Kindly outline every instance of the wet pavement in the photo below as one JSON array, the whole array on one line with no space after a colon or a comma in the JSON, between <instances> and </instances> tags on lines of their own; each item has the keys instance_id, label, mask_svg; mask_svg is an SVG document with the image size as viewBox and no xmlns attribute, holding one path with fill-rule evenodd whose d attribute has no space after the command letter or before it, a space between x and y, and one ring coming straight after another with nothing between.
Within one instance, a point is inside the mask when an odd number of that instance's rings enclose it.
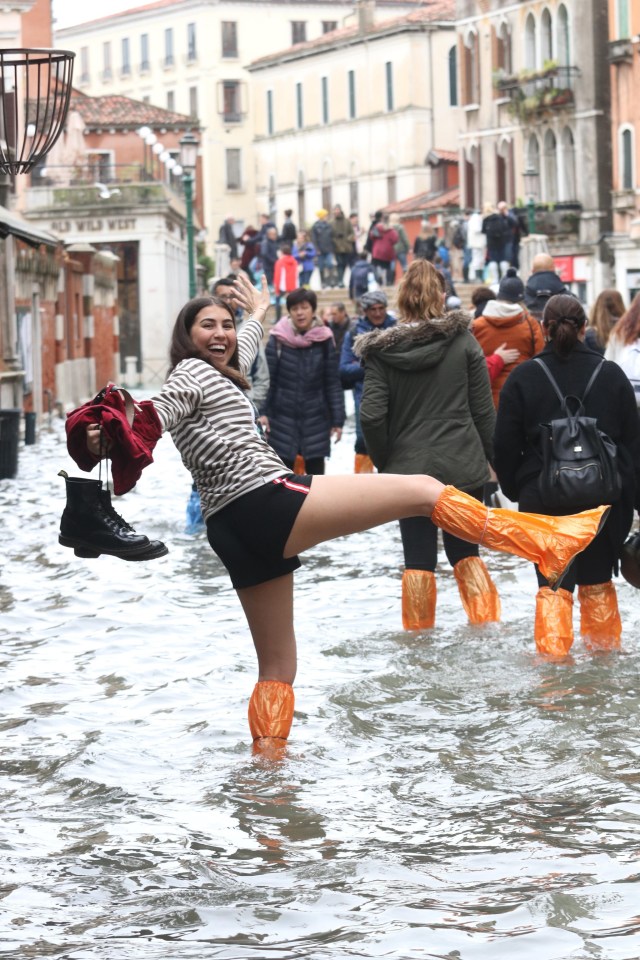
<instances>
[{"instance_id":1,"label":"wet pavement","mask_svg":"<svg viewBox=\"0 0 640 960\"><path fill-rule=\"evenodd\" d=\"M21 449L19 478L1 482L0 655L2 666L0 784L0 957L90 960L397 958L460 958L466 960L636 960L640 955L640 782L638 593L617 580L625 634L621 654L591 656L577 639L571 658L551 663L535 655L532 636L535 581L530 565L507 556L486 556L502 597L504 623L477 629L466 625L452 575L441 559L436 629L423 633L403 633L400 623L401 542L395 524L310 550L297 577L296 618L300 652L295 723L285 759L274 764L251 755L245 709L256 675L253 651L236 597L205 539L182 535L190 480L168 438L135 490L115 505L139 530L168 542L169 556L142 565L109 558L80 560L56 542L65 489L57 470L79 473L66 456L62 423L56 420L33 447ZM331 472L351 471L353 433L350 429L331 460Z\"/></svg>"}]
</instances>

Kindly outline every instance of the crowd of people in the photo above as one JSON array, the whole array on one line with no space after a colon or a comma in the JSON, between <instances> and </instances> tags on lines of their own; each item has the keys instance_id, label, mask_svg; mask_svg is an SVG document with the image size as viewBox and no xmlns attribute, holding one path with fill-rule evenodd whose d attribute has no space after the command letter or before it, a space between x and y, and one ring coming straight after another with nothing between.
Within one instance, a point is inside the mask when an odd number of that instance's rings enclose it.
<instances>
[{"instance_id":1,"label":"crowd of people","mask_svg":"<svg viewBox=\"0 0 640 960\"><path fill-rule=\"evenodd\" d=\"M356 248L357 226L336 207L330 220L322 210L308 235L296 230L289 210L281 232L268 220L245 240L238 272L217 281L211 295L188 301L177 319L170 350L171 370L164 388L150 403L160 433L169 430L193 479L208 540L228 570L246 616L258 656L259 676L250 704L250 727L255 741L285 741L292 721L296 650L293 620L293 572L299 565L298 554L320 542L386 522L399 520L403 557L401 612L405 630L425 630L435 626L438 528L470 625L501 620L499 591L478 546L508 551L533 562L538 585L533 631L538 652L564 657L573 643L572 597L577 587L581 633L589 650L618 650L622 631L613 578L640 499L640 295L627 307L615 289L601 292L588 317L581 303L561 281L549 254L537 255L528 278L518 276L514 235L499 243L495 218L508 219L504 209L486 211L483 281L496 274L496 282L477 284L467 306L451 295L451 262L428 223L411 246L399 223L376 214L361 251ZM541 437L560 410L559 397L574 397L615 446L621 491L614 502L595 508L578 497L569 509L551 509L540 491ZM354 471L348 476L325 475L325 463L345 424L345 391L353 391L356 433ZM341 299L319 316L317 294L301 281L316 266L329 284L345 288L346 269L350 268L355 317ZM464 265L471 242L470 219L455 226L450 243ZM404 271L392 311L384 289L395 254ZM97 424L87 431L87 446L96 459L105 453L104 437ZM278 287L275 322L266 321L273 303L272 278ZM360 263L366 267L368 282L355 289ZM260 253L245 261L247 241Z\"/></svg>"}]
</instances>

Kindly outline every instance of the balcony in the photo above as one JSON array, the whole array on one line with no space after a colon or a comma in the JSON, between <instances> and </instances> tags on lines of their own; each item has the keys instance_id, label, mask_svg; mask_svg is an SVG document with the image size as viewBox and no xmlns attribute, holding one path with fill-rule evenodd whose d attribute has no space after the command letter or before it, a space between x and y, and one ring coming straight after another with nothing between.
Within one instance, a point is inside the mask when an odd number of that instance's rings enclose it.
<instances>
[{"instance_id":1,"label":"balcony","mask_svg":"<svg viewBox=\"0 0 640 960\"><path fill-rule=\"evenodd\" d=\"M576 236L579 231L580 216L582 211L582 205L578 202L565 201L552 204L535 204L535 233L557 238L567 236ZM528 210L525 206L516 210L517 215L526 223L528 218Z\"/></svg>"},{"instance_id":2,"label":"balcony","mask_svg":"<svg viewBox=\"0 0 640 960\"><path fill-rule=\"evenodd\" d=\"M553 63L538 71L525 70L516 75L495 74L494 81L495 88L509 98L508 109L512 116L525 124L564 109L572 108L574 104L574 89L576 81L580 74L579 68L570 66L560 66Z\"/></svg>"},{"instance_id":3,"label":"balcony","mask_svg":"<svg viewBox=\"0 0 640 960\"><path fill-rule=\"evenodd\" d=\"M636 195L634 189L623 189L625 190L612 191L612 206L614 211L619 212L633 211L636 207Z\"/></svg>"},{"instance_id":4,"label":"balcony","mask_svg":"<svg viewBox=\"0 0 640 960\"><path fill-rule=\"evenodd\" d=\"M26 211L34 213L41 209L53 210L57 208L66 215L77 215L82 208L98 209L106 214L115 209L120 210L142 205L165 204L173 199L182 201L184 189L181 177L172 177L170 182L155 178L152 171L143 164L86 164L46 166L35 170L31 176L31 184L26 193Z\"/></svg>"}]
</instances>

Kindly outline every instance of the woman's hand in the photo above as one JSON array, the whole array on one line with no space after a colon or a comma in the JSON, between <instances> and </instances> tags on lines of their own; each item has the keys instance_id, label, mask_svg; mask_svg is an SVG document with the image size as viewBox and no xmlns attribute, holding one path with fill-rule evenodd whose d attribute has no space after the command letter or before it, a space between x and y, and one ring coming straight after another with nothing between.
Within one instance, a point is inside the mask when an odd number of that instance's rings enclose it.
<instances>
[{"instance_id":1,"label":"woman's hand","mask_svg":"<svg viewBox=\"0 0 640 960\"><path fill-rule=\"evenodd\" d=\"M102 429L100 425L96 424L90 424L86 430L86 437L87 447L90 453L97 458L103 459L110 452L111 446L111 442L101 435Z\"/></svg>"},{"instance_id":2,"label":"woman's hand","mask_svg":"<svg viewBox=\"0 0 640 960\"><path fill-rule=\"evenodd\" d=\"M336 426L331 428L330 434L333 437L334 443L338 443L341 439L342 435L342 428Z\"/></svg>"},{"instance_id":3,"label":"woman's hand","mask_svg":"<svg viewBox=\"0 0 640 960\"><path fill-rule=\"evenodd\" d=\"M505 365L511 364L517 361L520 356L520 352L515 348L507 348L507 343L505 342L493 352L502 359Z\"/></svg>"},{"instance_id":4,"label":"woman's hand","mask_svg":"<svg viewBox=\"0 0 640 960\"><path fill-rule=\"evenodd\" d=\"M257 319L263 320L270 305L271 301L271 297L266 278L263 273L261 284L261 290L256 290L245 273L240 272L237 276L234 282L234 298L235 302L252 316L258 314Z\"/></svg>"},{"instance_id":5,"label":"woman's hand","mask_svg":"<svg viewBox=\"0 0 640 960\"><path fill-rule=\"evenodd\" d=\"M265 415L261 415L258 419L258 421L261 425L266 436L270 433L270 425L268 417Z\"/></svg>"}]
</instances>

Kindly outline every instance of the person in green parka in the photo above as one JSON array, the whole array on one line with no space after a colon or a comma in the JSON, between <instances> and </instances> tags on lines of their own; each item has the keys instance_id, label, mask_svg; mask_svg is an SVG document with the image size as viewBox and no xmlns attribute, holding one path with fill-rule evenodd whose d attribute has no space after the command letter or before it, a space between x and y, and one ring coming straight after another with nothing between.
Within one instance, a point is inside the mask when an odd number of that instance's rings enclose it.
<instances>
[{"instance_id":1,"label":"person in green parka","mask_svg":"<svg viewBox=\"0 0 640 960\"><path fill-rule=\"evenodd\" d=\"M445 312L445 280L430 262L419 258L411 263L399 286L397 302L400 324L389 329L365 334L356 340L355 351L365 365L365 375L360 417L368 452L379 472L402 474L430 473L446 484L453 484L480 500L489 475L495 414L485 356L469 329L470 316L462 311ZM405 629L426 629L434 625L436 600L437 529L429 518L415 517L399 520L404 552L405 569L402 580L402 616ZM500 620L500 599L476 546L444 532L444 549L457 581L463 606L471 623L482 623Z\"/></svg>"}]
</instances>

